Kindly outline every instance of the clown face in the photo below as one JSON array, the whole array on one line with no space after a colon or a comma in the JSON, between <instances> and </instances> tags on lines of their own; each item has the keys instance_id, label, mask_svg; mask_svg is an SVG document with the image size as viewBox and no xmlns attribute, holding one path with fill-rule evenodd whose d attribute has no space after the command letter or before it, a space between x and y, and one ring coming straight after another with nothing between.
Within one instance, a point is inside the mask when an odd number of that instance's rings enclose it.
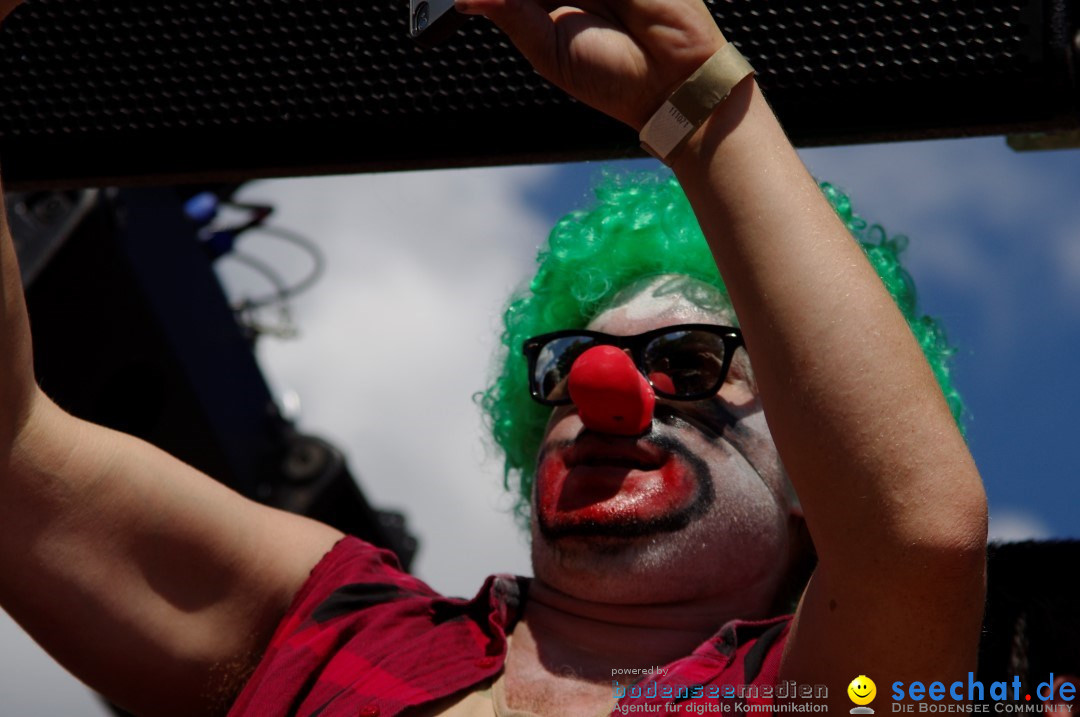
<instances>
[{"instance_id":1,"label":"clown face","mask_svg":"<svg viewBox=\"0 0 1080 717\"><path fill-rule=\"evenodd\" d=\"M586 424L575 404L554 409L538 458L532 516L533 558L536 576L557 589L584 598L630 603L713 598L736 601L746 617L765 611L791 560L792 528L800 517L767 427L745 352L740 349L722 386L714 396L693 402L657 398L651 422L638 436L609 433ZM695 323L732 325L733 318L722 295L709 285L684 276L670 275L650 278L625 289L587 328L618 336L629 336L672 325Z\"/></svg>"}]
</instances>

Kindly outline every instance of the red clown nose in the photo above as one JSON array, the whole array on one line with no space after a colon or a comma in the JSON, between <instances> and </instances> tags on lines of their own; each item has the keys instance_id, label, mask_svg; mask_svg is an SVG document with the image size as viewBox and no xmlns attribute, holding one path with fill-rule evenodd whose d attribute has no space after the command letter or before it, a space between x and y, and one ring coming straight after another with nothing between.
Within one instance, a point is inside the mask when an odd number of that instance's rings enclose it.
<instances>
[{"instance_id":1,"label":"red clown nose","mask_svg":"<svg viewBox=\"0 0 1080 717\"><path fill-rule=\"evenodd\" d=\"M614 346L596 346L586 351L574 362L569 375L568 390L583 422L588 429L615 435L637 435L643 433L651 424L655 403L655 395L650 385L626 353Z\"/></svg>"}]
</instances>

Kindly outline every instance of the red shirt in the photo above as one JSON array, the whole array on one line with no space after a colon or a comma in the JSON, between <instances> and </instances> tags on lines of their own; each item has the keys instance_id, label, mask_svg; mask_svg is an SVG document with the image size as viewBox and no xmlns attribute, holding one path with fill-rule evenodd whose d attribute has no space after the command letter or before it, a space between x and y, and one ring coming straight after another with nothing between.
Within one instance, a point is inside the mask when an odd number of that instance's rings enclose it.
<instances>
[{"instance_id":1,"label":"red shirt","mask_svg":"<svg viewBox=\"0 0 1080 717\"><path fill-rule=\"evenodd\" d=\"M489 577L474 600L443 598L424 583L402 571L394 555L349 536L341 541L317 564L276 631L263 658L229 713L230 717L312 716L388 717L409 708L476 686L500 672L506 653L506 637L522 613L530 580L502 575ZM634 692L621 700L620 705L683 701L658 695L686 695L688 688L701 687L699 701L769 703L771 699L707 699L713 685L774 685L790 619L786 617L757 622L732 621L690 655L667 665L665 675L613 677L624 688L635 682Z\"/></svg>"}]
</instances>

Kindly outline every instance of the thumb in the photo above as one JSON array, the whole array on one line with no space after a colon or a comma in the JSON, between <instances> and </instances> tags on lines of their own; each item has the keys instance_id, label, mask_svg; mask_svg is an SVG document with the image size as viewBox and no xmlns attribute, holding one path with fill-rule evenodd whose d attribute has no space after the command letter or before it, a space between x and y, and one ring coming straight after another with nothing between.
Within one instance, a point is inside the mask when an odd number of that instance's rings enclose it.
<instances>
[{"instance_id":1,"label":"thumb","mask_svg":"<svg viewBox=\"0 0 1080 717\"><path fill-rule=\"evenodd\" d=\"M556 32L554 20L537 0L455 0L455 9L463 14L483 15L503 31L526 59L544 76L552 77L557 66Z\"/></svg>"}]
</instances>

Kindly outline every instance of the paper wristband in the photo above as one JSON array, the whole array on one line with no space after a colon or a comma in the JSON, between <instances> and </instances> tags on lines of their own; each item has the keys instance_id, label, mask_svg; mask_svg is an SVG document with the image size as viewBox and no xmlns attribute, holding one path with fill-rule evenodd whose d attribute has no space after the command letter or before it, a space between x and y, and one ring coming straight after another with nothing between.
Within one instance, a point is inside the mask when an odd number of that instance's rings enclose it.
<instances>
[{"instance_id":1,"label":"paper wristband","mask_svg":"<svg viewBox=\"0 0 1080 717\"><path fill-rule=\"evenodd\" d=\"M640 133L641 146L654 157L663 161L706 120L719 103L727 97L735 86L755 70L732 43L727 43L711 57L672 94L643 127Z\"/></svg>"}]
</instances>

